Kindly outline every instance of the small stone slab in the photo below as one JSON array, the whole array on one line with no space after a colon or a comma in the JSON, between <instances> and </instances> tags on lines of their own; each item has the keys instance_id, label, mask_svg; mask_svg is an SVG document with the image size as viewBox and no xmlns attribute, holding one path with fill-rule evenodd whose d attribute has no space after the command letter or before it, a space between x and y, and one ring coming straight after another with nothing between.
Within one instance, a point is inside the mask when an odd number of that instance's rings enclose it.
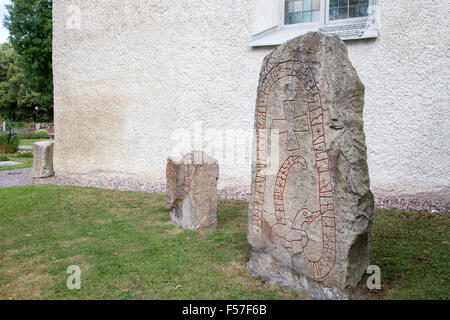
<instances>
[{"instance_id":1,"label":"small stone slab","mask_svg":"<svg viewBox=\"0 0 450 320\"><path fill-rule=\"evenodd\" d=\"M198 230L211 227L216 227L217 221L217 182L219 175L219 170L218 161L201 152L193 152L184 156L180 161L176 161L170 158L168 160L166 170L167 188L166 193L167 205L170 212L171 221L185 229L192 230Z\"/></svg>"},{"instance_id":2,"label":"small stone slab","mask_svg":"<svg viewBox=\"0 0 450 320\"><path fill-rule=\"evenodd\" d=\"M32 173L32 178L46 178L50 177L54 175L53 168L53 155L54 143L53 139L48 141L43 141L34 143L32 147L33 153L34 155Z\"/></svg>"},{"instance_id":3,"label":"small stone slab","mask_svg":"<svg viewBox=\"0 0 450 320\"><path fill-rule=\"evenodd\" d=\"M2 161L4 162L0 162L0 167L4 167L11 166L19 165L23 164L23 163L11 161Z\"/></svg>"}]
</instances>

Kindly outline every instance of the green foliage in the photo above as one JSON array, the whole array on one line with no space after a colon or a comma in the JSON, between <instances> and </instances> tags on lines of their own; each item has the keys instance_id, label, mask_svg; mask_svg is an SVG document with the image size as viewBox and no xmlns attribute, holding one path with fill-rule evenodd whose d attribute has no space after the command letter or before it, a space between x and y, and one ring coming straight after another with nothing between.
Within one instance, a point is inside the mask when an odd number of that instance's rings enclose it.
<instances>
[{"instance_id":1,"label":"green foliage","mask_svg":"<svg viewBox=\"0 0 450 320\"><path fill-rule=\"evenodd\" d=\"M52 0L11 0L11 4L6 6L9 14L5 16L4 25L9 31L10 35L10 43L20 58L20 67L24 68L20 76L16 76L17 81L24 81L27 86L20 88L15 86L16 92L20 93L20 103L24 105L35 105L36 100L39 107L39 118L43 120L48 120L53 118L53 92L52 69ZM28 88L32 90L25 90Z\"/></svg>"},{"instance_id":2,"label":"green foliage","mask_svg":"<svg viewBox=\"0 0 450 320\"><path fill-rule=\"evenodd\" d=\"M26 122L11 122L7 121L6 124L7 130L14 129L22 129L26 128L27 124Z\"/></svg>"},{"instance_id":3,"label":"green foliage","mask_svg":"<svg viewBox=\"0 0 450 320\"><path fill-rule=\"evenodd\" d=\"M10 161L18 162L19 164L11 166L0 166L0 172L2 171L6 171L18 169L31 168L33 164L33 158L24 157L20 157L16 156L19 154L8 154L8 157Z\"/></svg>"},{"instance_id":4,"label":"green foliage","mask_svg":"<svg viewBox=\"0 0 450 320\"><path fill-rule=\"evenodd\" d=\"M40 103L40 94L31 90L25 82L25 75L21 65L21 60L20 58L9 43L4 43L0 45L0 113L5 120L9 119L13 121L22 120L33 120L35 115L34 107ZM16 122L7 122L7 129L15 128L18 129L24 126L24 123Z\"/></svg>"},{"instance_id":5,"label":"green foliage","mask_svg":"<svg viewBox=\"0 0 450 320\"><path fill-rule=\"evenodd\" d=\"M41 130L38 130L34 132L35 138L36 139L41 139L48 138L49 136L49 135L48 131L44 129L39 129Z\"/></svg>"},{"instance_id":6,"label":"green foliage","mask_svg":"<svg viewBox=\"0 0 450 320\"><path fill-rule=\"evenodd\" d=\"M5 134L0 134L0 151L3 153L16 153L18 150L20 141L18 136L13 130L9 131Z\"/></svg>"},{"instance_id":7,"label":"green foliage","mask_svg":"<svg viewBox=\"0 0 450 320\"><path fill-rule=\"evenodd\" d=\"M49 134L46 129L42 131L40 130L35 131L37 132L32 132L18 133L18 137L21 139L44 139L49 138Z\"/></svg>"},{"instance_id":8,"label":"green foliage","mask_svg":"<svg viewBox=\"0 0 450 320\"><path fill-rule=\"evenodd\" d=\"M31 152L22 152L24 153L20 153L16 154L16 158L21 158L19 159L26 158L33 158L33 153Z\"/></svg>"},{"instance_id":9,"label":"green foliage","mask_svg":"<svg viewBox=\"0 0 450 320\"><path fill-rule=\"evenodd\" d=\"M7 161L9 161L9 159L6 154L0 154L0 162Z\"/></svg>"},{"instance_id":10,"label":"green foliage","mask_svg":"<svg viewBox=\"0 0 450 320\"><path fill-rule=\"evenodd\" d=\"M21 132L23 133L18 133L19 138L22 139L36 139L35 136L34 132Z\"/></svg>"}]
</instances>

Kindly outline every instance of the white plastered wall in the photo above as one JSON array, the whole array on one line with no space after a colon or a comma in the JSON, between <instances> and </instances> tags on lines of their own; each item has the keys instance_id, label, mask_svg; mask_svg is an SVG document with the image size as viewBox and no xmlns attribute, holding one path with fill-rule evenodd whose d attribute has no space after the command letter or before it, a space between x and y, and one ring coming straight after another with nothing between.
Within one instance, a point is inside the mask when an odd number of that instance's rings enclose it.
<instances>
[{"instance_id":1,"label":"white plastered wall","mask_svg":"<svg viewBox=\"0 0 450 320\"><path fill-rule=\"evenodd\" d=\"M263 58L272 48L250 48L248 44L255 26L253 1L224 0L89 0L55 0L54 5L54 62L56 144L54 164L57 176L83 175L87 177L104 176L154 182L164 182L166 159L180 140L173 135L181 129L191 129L201 122L203 130L248 130L240 139L246 145L251 138L258 77ZM449 67L448 22L449 10L446 0L379 0L378 22L380 34L378 39L347 41L350 57L366 87L365 125L372 187L377 192L394 194L441 193L449 189L449 95L448 91ZM250 165L221 166L220 185L250 185ZM78 17L76 9L67 10L71 4L79 8L80 29L73 29L73 19Z\"/></svg>"}]
</instances>

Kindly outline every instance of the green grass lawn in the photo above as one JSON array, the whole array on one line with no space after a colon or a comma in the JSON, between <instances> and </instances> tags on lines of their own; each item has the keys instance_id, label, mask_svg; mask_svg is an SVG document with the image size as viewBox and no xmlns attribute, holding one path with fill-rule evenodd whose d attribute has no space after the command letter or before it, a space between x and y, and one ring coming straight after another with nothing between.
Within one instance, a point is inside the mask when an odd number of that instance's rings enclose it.
<instances>
[{"instance_id":1,"label":"green grass lawn","mask_svg":"<svg viewBox=\"0 0 450 320\"><path fill-rule=\"evenodd\" d=\"M163 196L142 193L111 191L89 188L47 186L27 186L0 190L0 299L302 299L297 293L267 284L250 274L244 266L250 255L246 239L247 211L248 202L243 201L219 201L218 229L198 232L183 231L171 224ZM449 216L384 210L376 210L372 243L372 263L381 266L383 290L371 298L449 299L450 288L448 274ZM81 290L68 290L66 286L68 265L81 266Z\"/></svg>"},{"instance_id":2,"label":"green grass lawn","mask_svg":"<svg viewBox=\"0 0 450 320\"><path fill-rule=\"evenodd\" d=\"M35 142L46 141L50 139L20 139L19 144L21 146L30 146L34 144Z\"/></svg>"},{"instance_id":3,"label":"green grass lawn","mask_svg":"<svg viewBox=\"0 0 450 320\"><path fill-rule=\"evenodd\" d=\"M4 171L18 169L28 168L32 167L33 162L33 158L21 158L16 155L18 154L8 154L7 156L10 161L18 162L22 164L17 165L4 167L0 167L0 171Z\"/></svg>"}]
</instances>

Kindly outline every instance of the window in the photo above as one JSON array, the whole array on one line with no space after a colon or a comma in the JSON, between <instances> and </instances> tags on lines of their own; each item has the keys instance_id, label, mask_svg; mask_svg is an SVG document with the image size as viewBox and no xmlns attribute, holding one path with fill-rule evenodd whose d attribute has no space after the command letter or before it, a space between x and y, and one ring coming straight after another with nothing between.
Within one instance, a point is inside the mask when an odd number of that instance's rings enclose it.
<instances>
[{"instance_id":1,"label":"window","mask_svg":"<svg viewBox=\"0 0 450 320\"><path fill-rule=\"evenodd\" d=\"M307 23L320 21L320 0L285 0L285 24Z\"/></svg>"},{"instance_id":2,"label":"window","mask_svg":"<svg viewBox=\"0 0 450 320\"><path fill-rule=\"evenodd\" d=\"M346 19L350 18L363 17L368 15L368 6L369 0L330 0L329 11L329 19L331 20Z\"/></svg>"},{"instance_id":3,"label":"window","mask_svg":"<svg viewBox=\"0 0 450 320\"><path fill-rule=\"evenodd\" d=\"M376 21L376 6L377 0L256 0L255 20L261 24L256 26L250 46L263 46L280 44L288 40L306 33L310 31L319 31L325 33L333 33L338 35L344 40L351 39L374 38L378 36L378 29Z\"/></svg>"}]
</instances>

